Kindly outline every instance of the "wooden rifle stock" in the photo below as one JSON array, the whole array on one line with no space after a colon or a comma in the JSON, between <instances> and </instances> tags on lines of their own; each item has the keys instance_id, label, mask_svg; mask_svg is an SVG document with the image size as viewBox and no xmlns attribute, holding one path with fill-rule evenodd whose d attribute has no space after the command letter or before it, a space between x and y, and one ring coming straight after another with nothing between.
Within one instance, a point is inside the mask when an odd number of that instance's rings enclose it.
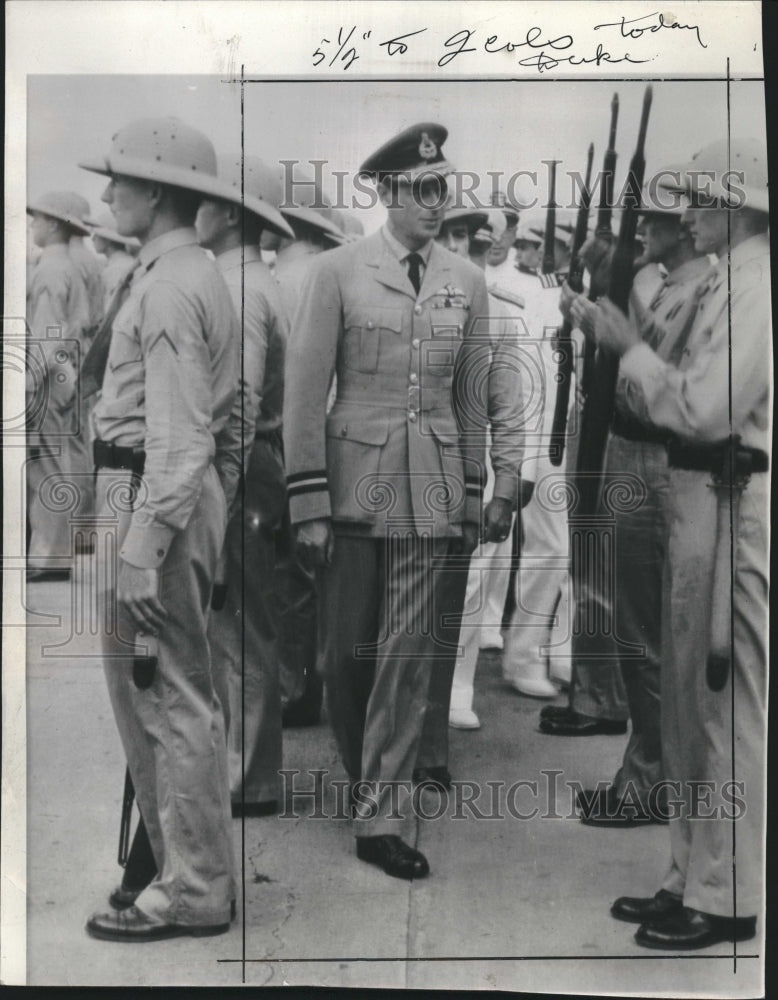
<instances>
[{"instance_id":1,"label":"wooden rifle stock","mask_svg":"<svg viewBox=\"0 0 778 1000\"><path fill-rule=\"evenodd\" d=\"M555 198L556 168L558 161L552 160L546 161L550 167L549 184L549 198L547 208L541 273L548 274L555 272L556 209Z\"/></svg>"},{"instance_id":2,"label":"wooden rifle stock","mask_svg":"<svg viewBox=\"0 0 778 1000\"><path fill-rule=\"evenodd\" d=\"M549 449L549 456L552 466L559 467L563 459L572 376L574 367L574 351L572 337L572 322L567 317L563 323L559 337L560 354L557 380L558 384ZM593 143L588 147L586 177L577 216L571 257L567 277L567 282L572 291L579 292L583 291L583 265L579 255L587 236L591 197L591 176L594 150Z\"/></svg>"},{"instance_id":3,"label":"wooden rifle stock","mask_svg":"<svg viewBox=\"0 0 778 1000\"><path fill-rule=\"evenodd\" d=\"M580 486L581 496L580 509L582 513L595 513L602 477L604 454L612 415L619 364L619 358L613 351L600 348L597 353L591 390L586 400L582 418L581 441L578 456L578 472L598 474L581 478ZM637 146L631 161L619 235L611 266L609 297L627 315L633 279L634 245L637 226L637 219L645 170L645 139L652 98L652 89L649 85L645 91Z\"/></svg>"}]
</instances>

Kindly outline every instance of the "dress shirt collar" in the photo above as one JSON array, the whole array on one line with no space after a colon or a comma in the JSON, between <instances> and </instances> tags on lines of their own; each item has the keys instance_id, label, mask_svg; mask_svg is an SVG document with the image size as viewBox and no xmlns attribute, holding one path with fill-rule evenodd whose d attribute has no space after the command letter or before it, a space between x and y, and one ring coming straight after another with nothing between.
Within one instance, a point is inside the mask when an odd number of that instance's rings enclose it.
<instances>
[{"instance_id":1,"label":"dress shirt collar","mask_svg":"<svg viewBox=\"0 0 778 1000\"><path fill-rule=\"evenodd\" d=\"M389 230L388 226L384 225L381 231L389 249L399 262L404 263L409 255L414 252L403 245ZM424 266L428 266L433 240L429 240L423 247L416 251L422 259Z\"/></svg>"},{"instance_id":2,"label":"dress shirt collar","mask_svg":"<svg viewBox=\"0 0 778 1000\"><path fill-rule=\"evenodd\" d=\"M221 272L240 267L244 264L248 264L254 262L262 262L261 252L259 246L246 245L233 248L217 256L216 261Z\"/></svg>"},{"instance_id":3,"label":"dress shirt collar","mask_svg":"<svg viewBox=\"0 0 778 1000\"><path fill-rule=\"evenodd\" d=\"M194 227L183 227L166 232L150 241L142 247L138 255L138 260L141 266L147 271L160 256L180 247L191 245L198 245Z\"/></svg>"}]
</instances>

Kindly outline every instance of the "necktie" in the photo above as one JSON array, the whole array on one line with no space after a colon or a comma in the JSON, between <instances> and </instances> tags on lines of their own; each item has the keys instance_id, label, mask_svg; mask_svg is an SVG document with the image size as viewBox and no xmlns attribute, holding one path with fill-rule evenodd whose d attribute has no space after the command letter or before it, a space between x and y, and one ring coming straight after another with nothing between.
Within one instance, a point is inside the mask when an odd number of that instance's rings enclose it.
<instances>
[{"instance_id":1,"label":"necktie","mask_svg":"<svg viewBox=\"0 0 778 1000\"><path fill-rule=\"evenodd\" d=\"M102 324L95 335L91 345L84 359L80 373L82 398L86 399L101 389L105 372L110 346L113 322L127 295L129 288L138 266L137 264L126 275L118 287L111 302Z\"/></svg>"},{"instance_id":2,"label":"necktie","mask_svg":"<svg viewBox=\"0 0 778 1000\"><path fill-rule=\"evenodd\" d=\"M407 255L406 260L408 263L408 277L415 290L416 295L418 296L421 283L421 273L420 268L423 262L422 257L417 253L414 252Z\"/></svg>"}]
</instances>

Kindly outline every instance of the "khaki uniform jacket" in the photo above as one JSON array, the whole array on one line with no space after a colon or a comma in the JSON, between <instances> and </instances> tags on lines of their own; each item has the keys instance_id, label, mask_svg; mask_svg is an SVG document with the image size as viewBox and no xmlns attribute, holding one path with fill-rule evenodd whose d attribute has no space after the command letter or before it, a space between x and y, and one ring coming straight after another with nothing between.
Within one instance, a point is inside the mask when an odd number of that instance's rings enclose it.
<instances>
[{"instance_id":1,"label":"khaki uniform jacket","mask_svg":"<svg viewBox=\"0 0 778 1000\"><path fill-rule=\"evenodd\" d=\"M381 231L361 241L319 255L313 263L291 324L284 417L285 451L292 523L331 516L340 528L382 537L392 519L418 532L430 531L438 536L458 536L463 521L480 522L484 470L486 413L483 384L490 362L488 306L484 276L474 265L433 244L418 297ZM337 375L337 401L328 416L324 412L333 372Z\"/></svg>"}]
</instances>

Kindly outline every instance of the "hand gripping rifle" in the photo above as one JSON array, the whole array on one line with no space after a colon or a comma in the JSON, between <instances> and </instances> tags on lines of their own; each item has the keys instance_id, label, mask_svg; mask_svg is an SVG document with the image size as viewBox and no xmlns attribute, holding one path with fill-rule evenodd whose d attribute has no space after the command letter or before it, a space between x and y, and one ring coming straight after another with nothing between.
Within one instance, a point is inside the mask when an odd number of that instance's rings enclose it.
<instances>
[{"instance_id":1,"label":"hand gripping rifle","mask_svg":"<svg viewBox=\"0 0 778 1000\"><path fill-rule=\"evenodd\" d=\"M558 384L549 449L550 463L556 467L560 466L563 460L572 375L574 366L574 347L571 335L572 331L572 323L569 317L564 320L558 339L559 358L557 380ZM567 277L567 283L572 290L579 293L583 291L583 272L584 266L579 255L587 236L589 215L592 194L590 185L594 150L593 144L589 144L587 159L586 177L577 216L571 256Z\"/></svg>"},{"instance_id":2,"label":"hand gripping rifle","mask_svg":"<svg viewBox=\"0 0 778 1000\"><path fill-rule=\"evenodd\" d=\"M619 363L618 355L606 348L599 348L596 357L591 387L585 403L582 418L581 439L578 456L578 472L597 473L597 476L583 477L581 483L581 512L595 513L602 475L603 461L609 427L612 416ZM627 315L633 276L634 246L645 168L644 147L652 97L652 89L650 85L645 90L637 144L630 166L618 239L611 264L608 296Z\"/></svg>"}]
</instances>

